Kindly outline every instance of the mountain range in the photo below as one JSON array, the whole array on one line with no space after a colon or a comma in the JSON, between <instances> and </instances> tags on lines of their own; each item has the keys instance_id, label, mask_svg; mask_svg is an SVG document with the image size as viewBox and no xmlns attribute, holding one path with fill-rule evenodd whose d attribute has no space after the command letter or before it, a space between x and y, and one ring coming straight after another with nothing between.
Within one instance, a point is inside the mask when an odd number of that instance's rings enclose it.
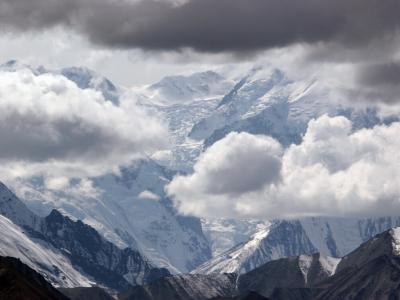
<instances>
[{"instance_id":1,"label":"mountain range","mask_svg":"<svg viewBox=\"0 0 400 300\"><path fill-rule=\"evenodd\" d=\"M400 267L399 263L400 247L400 228L396 227L375 236L341 259L329 257L316 253L310 256L304 255L278 259L267 263L247 273L239 275L232 273L203 275L199 274L184 274L164 277L147 284L129 288L118 294L118 299L125 300L173 300L188 299L196 300L219 299L269 299L280 300L359 299L397 299L400 294ZM53 287L38 273L18 260L10 257L0 257L0 275L2 279L0 289L2 299L79 299L84 300L95 299L113 299L105 291L97 287L85 288L60 289L64 296Z\"/></svg>"},{"instance_id":2,"label":"mountain range","mask_svg":"<svg viewBox=\"0 0 400 300\"><path fill-rule=\"evenodd\" d=\"M325 256L319 253L289 257L271 261L247 273L237 276L236 274L184 275L162 278L148 285L136 287L120 295L120 299L138 300L199 299L262 299L285 300L352 299L398 299L400 292L400 274L399 255L400 229L397 227L386 231L369 240L347 255L340 259Z\"/></svg>"},{"instance_id":3,"label":"mountain range","mask_svg":"<svg viewBox=\"0 0 400 300\"><path fill-rule=\"evenodd\" d=\"M170 148L120 167L118 172L90 178L99 194L87 196L69 194L65 191L48 189L40 177L30 178L10 187L0 184L0 255L16 257L56 287L69 288L100 286L112 292L125 290L126 299L139 299L137 295L164 295L166 287L172 287L171 297L191 294L192 299L207 299L218 297L245 297L251 292L274 299L288 295L299 295L337 299L339 281L351 278L358 281L349 286L343 285L343 293L360 293L358 274L334 271L338 258L344 257L337 266L337 270L351 270L354 266L353 251L379 234L393 242L396 231L386 231L400 225L400 217L394 216L379 218L342 218L320 217L285 220L255 220L201 219L179 214L164 189L177 174L188 174L201 153L229 133L234 131L269 135L278 140L284 147L300 141L310 120L326 114L333 116L343 115L352 121L355 130L396 121L396 117L381 118L374 108L358 110L333 101L337 96L330 85L315 78L292 80L282 70L267 68L253 68L239 76L224 72L209 71L185 75L169 76L152 85L131 88L119 87L106 78L86 68L67 68L60 70L49 70L43 67L35 68L13 61L0 66L1 71L12 72L27 68L37 75L48 73L63 76L82 89L95 89L116 107L125 99L134 98L143 108L163 116L170 135ZM289 282L297 282L265 291L255 288L236 290L237 286L249 286L245 280L262 269L266 279L277 276L276 270L297 268ZM366 271L394 269L397 259L387 253L388 258L376 249L381 254L377 260L361 262ZM315 276L326 277L326 281L316 283ZM387 287L380 286L378 290L389 294ZM382 283L388 279L382 274ZM78 185L78 180L70 183ZM255 284L256 279L248 279Z\"/></svg>"}]
</instances>

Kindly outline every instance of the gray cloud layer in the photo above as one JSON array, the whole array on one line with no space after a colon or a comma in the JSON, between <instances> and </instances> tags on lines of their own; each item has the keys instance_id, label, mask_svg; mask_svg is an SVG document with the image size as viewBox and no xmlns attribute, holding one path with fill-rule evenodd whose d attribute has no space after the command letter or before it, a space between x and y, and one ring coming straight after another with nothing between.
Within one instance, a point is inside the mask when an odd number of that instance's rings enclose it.
<instances>
[{"instance_id":1,"label":"gray cloud layer","mask_svg":"<svg viewBox=\"0 0 400 300\"><path fill-rule=\"evenodd\" d=\"M360 78L359 79L362 84L376 87L383 86L389 86L398 85L400 82L400 62L391 62L393 63L382 64L370 65L364 68L360 74Z\"/></svg>"},{"instance_id":2,"label":"gray cloud layer","mask_svg":"<svg viewBox=\"0 0 400 300\"><path fill-rule=\"evenodd\" d=\"M80 33L94 43L113 48L137 48L160 51L190 48L200 52L211 53L224 53L228 52L243 54L253 53L265 49L294 45L302 43L313 47L307 47L308 57L313 61L330 61L351 62L356 72L356 83L350 88L349 99L369 102L378 101L388 104L397 103L399 99L400 70L398 60L398 52L400 41L400 0L337 0L331 1L307 0L189 0L179 5L169 0L3 0L0 3L0 28L13 31L41 30L58 26L68 27ZM367 66L371 60L378 65Z\"/></svg>"},{"instance_id":3,"label":"gray cloud layer","mask_svg":"<svg viewBox=\"0 0 400 300\"><path fill-rule=\"evenodd\" d=\"M191 0L181 5L175 5L168 1L143 0L135 3L125 1L87 0L3 0L0 6L0 21L4 27L22 30L33 29L41 29L60 24L67 25L89 36L92 41L114 47L135 47L158 50L178 49L184 47L190 47L200 51L216 52L221 51L251 51L288 45L299 42L311 43L336 41L349 47L368 44L372 41L397 34L400 23L400 2L396 0L341 0L331 1L309 0Z\"/></svg>"},{"instance_id":4,"label":"gray cloud layer","mask_svg":"<svg viewBox=\"0 0 400 300\"><path fill-rule=\"evenodd\" d=\"M356 75L357 83L358 87L349 94L355 99L366 100L372 102L377 101L377 100L387 104L395 104L399 102L400 98L400 62L396 61L394 61L387 63L367 64L358 68Z\"/></svg>"}]
</instances>

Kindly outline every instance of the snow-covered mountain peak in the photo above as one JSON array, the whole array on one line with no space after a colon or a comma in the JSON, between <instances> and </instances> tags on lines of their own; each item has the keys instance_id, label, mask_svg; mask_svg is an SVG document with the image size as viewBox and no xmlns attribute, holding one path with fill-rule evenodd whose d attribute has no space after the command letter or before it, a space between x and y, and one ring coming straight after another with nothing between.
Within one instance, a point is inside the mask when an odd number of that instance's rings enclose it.
<instances>
[{"instance_id":1,"label":"snow-covered mountain peak","mask_svg":"<svg viewBox=\"0 0 400 300\"><path fill-rule=\"evenodd\" d=\"M70 67L68 68L64 68L60 70L60 74L64 76L75 83L79 88L84 89L92 89L100 91L103 95L106 100L110 101L116 105L118 105L120 92L116 86L108 79L85 67Z\"/></svg>"},{"instance_id":2,"label":"snow-covered mountain peak","mask_svg":"<svg viewBox=\"0 0 400 300\"><path fill-rule=\"evenodd\" d=\"M242 112L249 108L256 101L262 97L273 88L277 86L283 86L289 83L284 74L281 70L275 69L266 71L262 69L260 70L253 70L238 82L232 89L221 101L218 106L218 110L225 106L225 111L236 110Z\"/></svg>"},{"instance_id":3,"label":"snow-covered mountain peak","mask_svg":"<svg viewBox=\"0 0 400 300\"><path fill-rule=\"evenodd\" d=\"M163 105L170 105L188 103L198 100L214 99L222 96L228 92L233 83L214 71L206 71L204 72L195 73L185 76L186 75L169 76L165 77L158 82L148 87L145 93L151 102Z\"/></svg>"},{"instance_id":4,"label":"snow-covered mountain peak","mask_svg":"<svg viewBox=\"0 0 400 300\"><path fill-rule=\"evenodd\" d=\"M236 246L229 250L217 256L200 266L194 272L206 274L215 273L236 273L243 274L260 266L271 260L278 259L283 257L294 256L302 254L311 254L318 251L311 243L299 221L277 221L272 223L269 227L256 232L249 240Z\"/></svg>"}]
</instances>

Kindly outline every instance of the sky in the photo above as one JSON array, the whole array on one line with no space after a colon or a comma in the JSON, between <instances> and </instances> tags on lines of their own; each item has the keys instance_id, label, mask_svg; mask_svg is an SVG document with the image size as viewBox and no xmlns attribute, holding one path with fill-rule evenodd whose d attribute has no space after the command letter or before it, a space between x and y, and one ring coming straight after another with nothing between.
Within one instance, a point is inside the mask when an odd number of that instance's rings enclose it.
<instances>
[{"instance_id":1,"label":"sky","mask_svg":"<svg viewBox=\"0 0 400 300\"><path fill-rule=\"evenodd\" d=\"M0 44L8 46L0 48L0 61L3 62L13 59L37 66L41 65L51 68L56 69L73 66L84 66L92 69L109 78L116 83L125 86L141 85L153 83L170 74L187 73L188 68L193 69L206 69L212 67L210 64L186 61L180 61L179 57L173 54L161 53L150 55L139 49L111 49L107 47L92 44L84 37L68 29L55 28L37 32L24 32L10 33L8 30L6 34L0 36ZM173 56L172 62L168 57Z\"/></svg>"},{"instance_id":2,"label":"sky","mask_svg":"<svg viewBox=\"0 0 400 300\"><path fill-rule=\"evenodd\" d=\"M303 54L293 53L298 61L306 61L308 65L312 63L351 63L363 75L366 67L373 74L367 78L360 74L358 80L360 84L370 84L380 87L387 76L398 83L400 73L398 48L399 12L400 4L395 0L341 0L329 1L307 0L292 1L264 0L192 0L188 1L152 0L3 0L0 4L0 27L3 33L0 40L2 45L9 45L0 49L0 59L5 60L12 58L57 67L76 65L85 65L102 73L119 83L128 85L155 82L167 74L183 73L190 69L204 69L226 64L239 64L245 61L257 62L276 58L269 51L278 49L297 52L291 48L301 45L306 49Z\"/></svg>"},{"instance_id":3,"label":"sky","mask_svg":"<svg viewBox=\"0 0 400 300\"><path fill-rule=\"evenodd\" d=\"M379 106L383 114L398 114L400 106L400 2L396 0L133 0L0 0L0 62L15 59L22 63L54 70L72 66L83 66L94 70L124 87L141 86L156 82L167 75L192 73L210 69L236 73L261 65L278 66L293 79L313 76L336 83L352 104ZM282 212L283 216L325 214L333 210L339 214L367 214L374 211L384 214L399 208L400 192L396 181L386 183L392 178L398 178L398 123L357 132L351 132L352 124L348 119L322 117L309 124L302 143L285 148L272 138L241 133L232 133L205 151L196 162L193 173L176 177L167 189L183 213L206 216L219 211L232 217L269 215L275 217L274 212ZM129 99L121 99L121 105L115 106L94 90L82 90L65 78L54 74L40 74L34 70L25 69L17 72L0 71L0 138L2 142L0 157L2 176L10 178L28 177L40 174L45 177L49 187L63 188L71 177L87 178L113 171L122 165L168 146L168 134L165 122L160 116L145 110ZM238 180L238 173L246 172L246 180ZM317 196L326 200L322 203L315 201ZM217 178L225 178L216 185Z\"/></svg>"}]
</instances>

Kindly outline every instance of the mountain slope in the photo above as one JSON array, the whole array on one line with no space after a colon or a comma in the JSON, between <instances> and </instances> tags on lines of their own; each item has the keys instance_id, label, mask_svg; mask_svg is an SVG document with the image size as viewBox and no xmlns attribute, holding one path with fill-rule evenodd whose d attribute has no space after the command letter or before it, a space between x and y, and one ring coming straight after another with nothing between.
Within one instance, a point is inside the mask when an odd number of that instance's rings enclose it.
<instances>
[{"instance_id":1,"label":"mountain slope","mask_svg":"<svg viewBox=\"0 0 400 300\"><path fill-rule=\"evenodd\" d=\"M338 257L344 256L355 249L364 242L378 234L389 229L400 225L400 217L362 218L334 218L320 217L318 218L308 218L300 220L302 226L313 244L321 252L331 256Z\"/></svg>"},{"instance_id":2,"label":"mountain slope","mask_svg":"<svg viewBox=\"0 0 400 300\"><path fill-rule=\"evenodd\" d=\"M211 258L211 251L207 240L202 231L200 219L180 216L173 207L164 190L165 185L170 181L175 173L149 159L137 161L128 166L121 168L118 175L109 174L92 179L93 188L96 192L94 196L77 195L68 193L68 191L52 191L33 183L30 187L24 186L25 192L23 197L31 209L47 214L54 208L93 227L107 239L122 248L131 247L138 250L156 266L168 268L172 273L188 272L207 260Z\"/></svg>"},{"instance_id":3,"label":"mountain slope","mask_svg":"<svg viewBox=\"0 0 400 300\"><path fill-rule=\"evenodd\" d=\"M312 286L324 279L328 278L333 275L340 260L335 258L327 257L318 253L311 256L302 255L295 257L285 258L269 262L262 266L250 272L240 276L238 282L238 289L240 294L245 294L251 291L257 292L261 295L275 299L271 296L276 288L303 288Z\"/></svg>"},{"instance_id":4,"label":"mountain slope","mask_svg":"<svg viewBox=\"0 0 400 300\"><path fill-rule=\"evenodd\" d=\"M68 300L68 298L64 296L49 284L42 276L32 269L25 265L17 259L9 257L0 257L0 299L3 300Z\"/></svg>"},{"instance_id":5,"label":"mountain slope","mask_svg":"<svg viewBox=\"0 0 400 300\"><path fill-rule=\"evenodd\" d=\"M22 201L16 197L14 193L9 190L1 181L0 184L0 214L6 217L11 220L16 224L23 227L28 227L36 229L40 225L41 219L30 210L28 208Z\"/></svg>"},{"instance_id":6,"label":"mountain slope","mask_svg":"<svg viewBox=\"0 0 400 300\"><path fill-rule=\"evenodd\" d=\"M271 224L269 221L255 220L223 219L201 219L203 231L211 246L213 257L217 256L239 244L246 242L256 233L268 229Z\"/></svg>"},{"instance_id":7,"label":"mountain slope","mask_svg":"<svg viewBox=\"0 0 400 300\"><path fill-rule=\"evenodd\" d=\"M365 218L367 219L348 218L333 218L322 217L318 218L308 218L290 221L292 230L290 234L286 233L279 224L288 224L284 221L274 221L272 226L267 230L261 230L246 242L238 245L206 262L194 271L206 274L216 272L238 272L242 273L247 272L271 260L291 256L303 254L311 254L315 252L320 252L324 255L335 257L340 257L354 250L361 244L381 232L400 225L400 217Z\"/></svg>"},{"instance_id":8,"label":"mountain slope","mask_svg":"<svg viewBox=\"0 0 400 300\"><path fill-rule=\"evenodd\" d=\"M251 295L255 299L265 297L277 300L320 300L381 299L385 300L398 299L400 295L400 228L396 227L377 235L340 260L317 254L310 256L303 255L271 261L252 271L238 277L234 274L217 274L201 275L197 274L173 276L164 278L145 286L138 286L121 295L121 299L140 299L144 300L173 299L177 300L190 299L194 300L213 299L247 299L246 295Z\"/></svg>"},{"instance_id":9,"label":"mountain slope","mask_svg":"<svg viewBox=\"0 0 400 300\"><path fill-rule=\"evenodd\" d=\"M48 243L34 239L23 233L23 229L14 224L8 219L0 215L0 230L1 234L0 245L0 255L5 256L9 256L19 258L23 263L36 270L50 282L57 286L71 287L78 286L90 286L93 281L72 266L71 261L59 250L53 247Z\"/></svg>"},{"instance_id":10,"label":"mountain slope","mask_svg":"<svg viewBox=\"0 0 400 300\"><path fill-rule=\"evenodd\" d=\"M340 260L316 254L312 256L302 256L279 259L268 263L248 273L240 275L239 277L235 274L210 274L206 275L194 274L187 274L168 277L163 278L148 285L135 287L120 295L120 299L133 300L166 300L171 299L180 300L189 299L193 300L216 299L268 299L276 289L285 288L303 288L310 287L324 279L330 277L335 272L336 266Z\"/></svg>"},{"instance_id":11,"label":"mountain slope","mask_svg":"<svg viewBox=\"0 0 400 300\"><path fill-rule=\"evenodd\" d=\"M135 287L125 293L119 295L119 300L202 300L209 299L220 296L231 296L235 290L236 275L232 274L216 274L210 275L187 274L168 277L166 277L148 285Z\"/></svg>"},{"instance_id":12,"label":"mountain slope","mask_svg":"<svg viewBox=\"0 0 400 300\"><path fill-rule=\"evenodd\" d=\"M302 254L313 254L318 250L313 246L302 227L300 221L277 221L267 229L264 229L258 232L248 241L238 245L205 263L192 272L195 273L209 274L214 273L232 273L237 272L241 274L248 272L261 265L271 260L278 259L283 257L294 256Z\"/></svg>"},{"instance_id":13,"label":"mountain slope","mask_svg":"<svg viewBox=\"0 0 400 300\"><path fill-rule=\"evenodd\" d=\"M315 282L307 286L302 287L295 284L276 288L271 295L271 299L280 300L332 300L341 299L345 300L356 299L368 299L366 300L378 299L382 300L397 299L400 297L400 259L399 255L400 241L400 228L397 227L386 231L374 237L366 242L342 259L338 265L334 275ZM260 272L261 277L264 274Z\"/></svg>"},{"instance_id":14,"label":"mountain slope","mask_svg":"<svg viewBox=\"0 0 400 300\"><path fill-rule=\"evenodd\" d=\"M66 287L89 286L96 282L110 288L118 290L125 289L132 285L147 283L158 278L169 274L167 270L156 268L136 250L129 248L121 249L103 238L96 230L80 221L73 221L54 210L46 218L41 218L33 214L12 192L2 185L3 194L7 196L0 198L0 206L2 212L12 217L23 225L23 229L0 215L0 225L3 238L0 241L0 254L19 257L26 263L43 274L49 281L58 286ZM28 226L24 219L20 217L25 215L29 216L28 220L34 220L35 228Z\"/></svg>"},{"instance_id":15,"label":"mountain slope","mask_svg":"<svg viewBox=\"0 0 400 300\"><path fill-rule=\"evenodd\" d=\"M167 270L154 268L151 263L144 259L140 253L130 248L120 249L110 242L106 241L96 230L78 220L75 222L62 215L54 209L44 220L41 231L45 239L55 247L64 251L66 256L70 258L72 265L79 267L83 272L95 279L97 283L113 289L119 290L127 288L131 285L141 284L149 282L169 274Z\"/></svg>"},{"instance_id":16,"label":"mountain slope","mask_svg":"<svg viewBox=\"0 0 400 300\"><path fill-rule=\"evenodd\" d=\"M336 274L329 279L320 283L315 287L314 296L315 299L380 299L398 299L400 296L400 228L397 227L384 232L367 241L354 251L342 259L337 268Z\"/></svg>"}]
</instances>

